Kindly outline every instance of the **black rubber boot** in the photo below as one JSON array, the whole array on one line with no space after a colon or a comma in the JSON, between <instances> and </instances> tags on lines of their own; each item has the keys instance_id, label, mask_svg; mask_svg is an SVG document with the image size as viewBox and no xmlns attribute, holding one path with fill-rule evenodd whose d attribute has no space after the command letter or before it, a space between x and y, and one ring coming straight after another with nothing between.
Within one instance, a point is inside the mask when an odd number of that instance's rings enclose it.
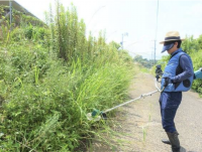
<instances>
[{"instance_id":1,"label":"black rubber boot","mask_svg":"<svg viewBox=\"0 0 202 152\"><path fill-rule=\"evenodd\" d=\"M171 145L171 143L169 139L162 139L161 141L165 144ZM175 123L174 124L174 128L176 128ZM176 131L176 132L178 135L180 134Z\"/></svg>"},{"instance_id":2,"label":"black rubber boot","mask_svg":"<svg viewBox=\"0 0 202 152\"><path fill-rule=\"evenodd\" d=\"M165 144L171 145L171 143L169 139L162 139L161 141ZM180 134L176 131L176 132L178 135Z\"/></svg>"},{"instance_id":3,"label":"black rubber boot","mask_svg":"<svg viewBox=\"0 0 202 152\"><path fill-rule=\"evenodd\" d=\"M176 132L171 133L167 132L167 134L171 144L172 152L180 152L180 142L178 138L178 133Z\"/></svg>"},{"instance_id":4,"label":"black rubber boot","mask_svg":"<svg viewBox=\"0 0 202 152\"><path fill-rule=\"evenodd\" d=\"M166 139L162 139L161 141L165 144L171 145L171 144L170 140Z\"/></svg>"}]
</instances>

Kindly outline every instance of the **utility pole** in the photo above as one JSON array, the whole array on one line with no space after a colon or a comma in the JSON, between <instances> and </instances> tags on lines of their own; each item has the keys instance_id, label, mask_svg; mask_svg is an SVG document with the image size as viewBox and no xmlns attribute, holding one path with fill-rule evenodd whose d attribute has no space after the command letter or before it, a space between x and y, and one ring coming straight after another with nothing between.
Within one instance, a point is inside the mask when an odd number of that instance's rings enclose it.
<instances>
[{"instance_id":1,"label":"utility pole","mask_svg":"<svg viewBox=\"0 0 202 152\"><path fill-rule=\"evenodd\" d=\"M128 36L128 33L123 33L122 36L122 43L121 41L122 51L124 49L123 46L123 40L124 36Z\"/></svg>"},{"instance_id":2,"label":"utility pole","mask_svg":"<svg viewBox=\"0 0 202 152\"><path fill-rule=\"evenodd\" d=\"M9 1L10 11L10 30L12 30L12 1L11 0Z\"/></svg>"},{"instance_id":3,"label":"utility pole","mask_svg":"<svg viewBox=\"0 0 202 152\"><path fill-rule=\"evenodd\" d=\"M159 4L159 0L157 0L157 5L156 18L156 26L155 33L154 46L154 61L156 64L156 45L157 37L158 23L158 16Z\"/></svg>"}]
</instances>

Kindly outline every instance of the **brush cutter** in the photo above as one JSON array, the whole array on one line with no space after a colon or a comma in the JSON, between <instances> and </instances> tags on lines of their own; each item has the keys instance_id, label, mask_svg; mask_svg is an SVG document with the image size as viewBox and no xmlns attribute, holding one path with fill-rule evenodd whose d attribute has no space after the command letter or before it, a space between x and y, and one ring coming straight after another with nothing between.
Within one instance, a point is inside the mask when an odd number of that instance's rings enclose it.
<instances>
[{"instance_id":1,"label":"brush cutter","mask_svg":"<svg viewBox=\"0 0 202 152\"><path fill-rule=\"evenodd\" d=\"M107 119L106 113L111 111L120 107L128 104L135 101L140 99L144 97L150 96L160 91L156 90L145 94L143 94L136 98L125 102L116 106L111 108L104 111L100 111L96 109L94 109L92 113L88 113L87 115L87 119L90 120L98 121L99 120L102 118L103 119Z\"/></svg>"},{"instance_id":2,"label":"brush cutter","mask_svg":"<svg viewBox=\"0 0 202 152\"><path fill-rule=\"evenodd\" d=\"M107 119L107 117L106 113L111 111L120 107L128 104L140 99L148 96L152 96L154 94L158 92L162 92L165 88L167 86L164 86L161 90L159 87L157 83L160 82L156 80L158 79L155 79L155 84L156 90L153 91L148 93L142 94L138 97L134 99L130 100L116 106L111 108L104 111L99 111L101 110L94 109L93 112L87 114L87 118L88 120L99 121L101 119Z\"/></svg>"}]
</instances>

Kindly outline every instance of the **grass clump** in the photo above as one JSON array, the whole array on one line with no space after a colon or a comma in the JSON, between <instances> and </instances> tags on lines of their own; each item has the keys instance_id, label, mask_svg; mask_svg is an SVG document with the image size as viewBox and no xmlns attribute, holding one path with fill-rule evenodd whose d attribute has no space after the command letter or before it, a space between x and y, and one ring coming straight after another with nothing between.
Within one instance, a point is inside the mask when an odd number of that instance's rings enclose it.
<instances>
[{"instance_id":1,"label":"grass clump","mask_svg":"<svg viewBox=\"0 0 202 152\"><path fill-rule=\"evenodd\" d=\"M4 34L8 36L6 43L1 43L0 62L0 122L0 146L3 151L18 151L22 152L33 151L41 152L60 151L73 151L80 146L82 142L91 139L93 134L97 132L92 130L92 126L93 122L87 120L86 114L90 112L95 108L103 110L118 104L126 97L128 87L133 76L133 68L132 59L124 52L118 51L116 42L106 43L102 31L97 39L89 34L88 40L85 35L85 24L83 20L79 21L77 16L76 9L73 5L65 11L64 7L58 3L55 17L50 13L49 19L46 26L34 26L29 23L20 25L11 32L5 29Z\"/></svg>"}]
</instances>

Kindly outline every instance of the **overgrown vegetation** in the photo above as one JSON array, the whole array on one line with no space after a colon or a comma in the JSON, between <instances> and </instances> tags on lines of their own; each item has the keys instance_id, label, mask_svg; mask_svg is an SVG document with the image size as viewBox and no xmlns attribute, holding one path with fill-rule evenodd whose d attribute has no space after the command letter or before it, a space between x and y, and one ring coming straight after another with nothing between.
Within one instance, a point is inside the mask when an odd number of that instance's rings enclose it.
<instances>
[{"instance_id":1,"label":"overgrown vegetation","mask_svg":"<svg viewBox=\"0 0 202 152\"><path fill-rule=\"evenodd\" d=\"M92 126L93 122L87 120L86 114L90 112L95 108L103 110L113 106L125 99L130 81L133 77L133 62L129 55L124 52L117 50L117 44L114 42L107 44L105 41L104 33L100 32L98 39L90 34L86 39L86 30L84 20L79 21L77 14L76 9L72 4L66 11L63 6L57 3L56 14L54 17L52 8L47 16L47 25L41 26L34 26L29 22L24 22L11 31L6 19L5 24L1 26L2 34L2 40L0 44L0 105L0 147L2 151L24 152L33 151L41 152L62 151L60 152L74 151L77 147L81 146L82 141L89 140L96 131L92 131Z\"/></svg>"}]
</instances>

